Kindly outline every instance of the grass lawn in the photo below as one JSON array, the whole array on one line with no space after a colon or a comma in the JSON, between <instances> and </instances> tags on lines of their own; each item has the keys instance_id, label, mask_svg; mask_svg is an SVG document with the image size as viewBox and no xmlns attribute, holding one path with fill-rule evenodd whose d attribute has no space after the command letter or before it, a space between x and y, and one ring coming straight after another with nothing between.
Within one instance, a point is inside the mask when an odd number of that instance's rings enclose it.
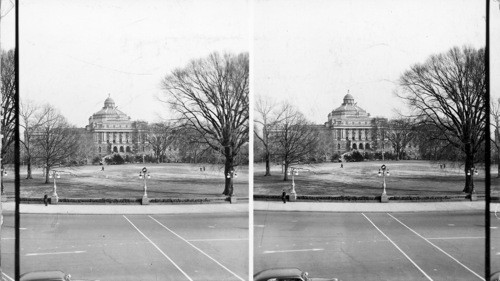
<instances>
[{"instance_id":1,"label":"grass lawn","mask_svg":"<svg viewBox=\"0 0 500 281\"><path fill-rule=\"evenodd\" d=\"M297 166L310 171L299 171L299 175L294 177L297 195L337 195L352 196L371 195L375 196L382 194L382 177L378 177L378 171L383 162L379 161L371 161L369 162L356 162L344 163L344 167L340 168L340 163L326 163L311 165L303 165ZM440 169L439 164L426 161L386 161L385 164L390 172L390 176L386 178L387 192L388 196L395 195L463 195L462 191L465 183L465 177L463 173L463 168L447 163L445 169ZM273 165L271 169L271 176L265 176L265 163L254 163L254 194L275 195L280 195L283 188L291 188L291 177L284 183L280 165ZM484 169L479 169L479 174L473 177L477 194L484 194ZM492 189L500 183L497 177L496 166L492 169Z\"/></svg>"},{"instance_id":2,"label":"grass lawn","mask_svg":"<svg viewBox=\"0 0 500 281\"><path fill-rule=\"evenodd\" d=\"M105 165L105 171L101 171L101 166L62 167L55 170L62 171L61 179L57 179L57 192L60 198L141 198L143 194L143 180L139 179L139 173L145 165L148 169L152 178L147 180L147 193L149 198L196 198L217 197L221 196L224 189L224 174L222 165L170 163L166 164L141 164ZM49 184L45 184L41 169L35 169L31 180L26 179L26 167L21 167L20 173L21 179L21 197L41 197L45 194L51 195L53 187L53 178ZM248 167L237 167L238 177L234 179L234 192L237 197L248 197ZM4 180L5 191L8 197L13 197L14 193L13 172L9 171L9 175ZM200 172L200 166L205 166L205 171Z\"/></svg>"}]
</instances>

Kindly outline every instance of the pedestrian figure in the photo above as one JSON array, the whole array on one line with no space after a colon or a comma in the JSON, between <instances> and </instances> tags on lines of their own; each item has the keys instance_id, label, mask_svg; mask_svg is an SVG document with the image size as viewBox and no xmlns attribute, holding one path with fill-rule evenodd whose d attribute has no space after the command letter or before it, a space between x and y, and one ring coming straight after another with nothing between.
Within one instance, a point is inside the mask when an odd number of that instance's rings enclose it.
<instances>
[{"instance_id":1,"label":"pedestrian figure","mask_svg":"<svg viewBox=\"0 0 500 281\"><path fill-rule=\"evenodd\" d=\"M102 166L101 169L101 171L104 171L104 166Z\"/></svg>"},{"instance_id":2,"label":"pedestrian figure","mask_svg":"<svg viewBox=\"0 0 500 281\"><path fill-rule=\"evenodd\" d=\"M203 166L203 171L205 171L205 166Z\"/></svg>"},{"instance_id":3,"label":"pedestrian figure","mask_svg":"<svg viewBox=\"0 0 500 281\"><path fill-rule=\"evenodd\" d=\"M343 168L343 163L341 163L341 168Z\"/></svg>"},{"instance_id":4,"label":"pedestrian figure","mask_svg":"<svg viewBox=\"0 0 500 281\"><path fill-rule=\"evenodd\" d=\"M48 204L48 197L46 193L44 196L44 200L43 198L45 206L49 205Z\"/></svg>"},{"instance_id":5,"label":"pedestrian figure","mask_svg":"<svg viewBox=\"0 0 500 281\"><path fill-rule=\"evenodd\" d=\"M283 189L282 194L282 199L283 203L286 203L286 193L285 189Z\"/></svg>"}]
</instances>

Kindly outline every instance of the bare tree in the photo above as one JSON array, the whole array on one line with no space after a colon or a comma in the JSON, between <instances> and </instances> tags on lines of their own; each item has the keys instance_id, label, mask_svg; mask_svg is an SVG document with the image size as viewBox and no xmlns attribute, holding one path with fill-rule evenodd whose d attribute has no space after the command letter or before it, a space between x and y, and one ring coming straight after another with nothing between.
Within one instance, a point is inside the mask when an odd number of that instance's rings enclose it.
<instances>
[{"instance_id":1,"label":"bare tree","mask_svg":"<svg viewBox=\"0 0 500 281\"><path fill-rule=\"evenodd\" d=\"M1 106L1 132L2 136L1 157L0 159L4 159L14 142L15 124L16 113L15 108L16 83L15 70L15 50L10 50L8 51L2 51L1 56L1 91L2 95ZM2 195L4 193L3 176L3 172L0 173L1 191ZM1 166L2 172L4 168L3 162L2 161Z\"/></svg>"},{"instance_id":2,"label":"bare tree","mask_svg":"<svg viewBox=\"0 0 500 281\"><path fill-rule=\"evenodd\" d=\"M150 145L152 149L155 154L156 159L158 163L163 162L166 155L167 149L174 143L175 137L173 127L170 123L164 122L154 123L149 126L148 135L148 140Z\"/></svg>"},{"instance_id":3,"label":"bare tree","mask_svg":"<svg viewBox=\"0 0 500 281\"><path fill-rule=\"evenodd\" d=\"M443 54L433 55L424 64L417 64L413 66L400 77L400 84L403 91L397 95L407 101L410 108L414 110L416 114L440 132L441 138L459 149L465 156L465 187L463 191L467 193L472 193L474 189L470 169L474 166L476 153L480 150L485 140L486 113L485 108L486 99L485 68L485 54L484 49L476 50L469 47L460 48L456 47Z\"/></svg>"},{"instance_id":4,"label":"bare tree","mask_svg":"<svg viewBox=\"0 0 500 281\"><path fill-rule=\"evenodd\" d=\"M388 129L386 133L387 138L392 145L394 151L396 155L396 160L401 160L405 154L406 148L415 137L415 128L414 123L411 119L407 118L399 118L388 121Z\"/></svg>"},{"instance_id":5,"label":"bare tree","mask_svg":"<svg viewBox=\"0 0 500 281\"><path fill-rule=\"evenodd\" d=\"M493 122L492 125L494 129L494 136L491 142L494 146L496 150L497 173L497 177L500 177L500 99L497 99L496 102L494 101L491 102L490 113L492 117Z\"/></svg>"},{"instance_id":6,"label":"bare tree","mask_svg":"<svg viewBox=\"0 0 500 281\"><path fill-rule=\"evenodd\" d=\"M288 180L286 171L287 171L290 165L295 164L309 156L313 155L316 151L318 143L318 132L314 126L309 122L306 119L303 114L293 107L286 103L282 105L283 119L276 125L271 133L272 140L276 145L276 155L280 157L283 161L284 167L284 181Z\"/></svg>"},{"instance_id":7,"label":"bare tree","mask_svg":"<svg viewBox=\"0 0 500 281\"><path fill-rule=\"evenodd\" d=\"M273 131L278 123L282 121L283 115L286 110L285 106L278 108L276 103L272 101L268 98L258 97L256 103L255 111L258 115L256 117L254 121L254 132L257 139L261 142L263 146L266 169L265 176L270 176L271 174L270 168L272 144L270 137L271 132Z\"/></svg>"},{"instance_id":8,"label":"bare tree","mask_svg":"<svg viewBox=\"0 0 500 281\"><path fill-rule=\"evenodd\" d=\"M45 115L51 110L48 106L43 107L30 100L21 101L20 108L20 126L23 132L23 136L20 141L24 147L25 155L25 160L27 167L27 175L26 179L32 179L32 168L34 153L34 148L32 144L32 137L33 135L43 123L46 120Z\"/></svg>"},{"instance_id":9,"label":"bare tree","mask_svg":"<svg viewBox=\"0 0 500 281\"><path fill-rule=\"evenodd\" d=\"M33 146L36 152L36 157L44 164L45 174L45 183L49 183L49 174L51 168L62 163L66 162L68 158L75 156L78 149L79 133L77 129L69 124L66 120L56 109L49 105L46 105L42 111L45 113L39 127L33 131L31 138Z\"/></svg>"},{"instance_id":10,"label":"bare tree","mask_svg":"<svg viewBox=\"0 0 500 281\"><path fill-rule=\"evenodd\" d=\"M167 101L173 110L179 114L182 121L197 132L201 141L225 157L224 172L225 186L223 194L228 195L233 195L232 179L225 175L232 172L235 166L239 164L235 160L241 147L248 142L248 129L249 108L248 104L249 86L249 60L248 53L243 53L238 55L213 53L206 58L191 61L185 68L175 70L163 80L163 87L168 97Z\"/></svg>"}]
</instances>

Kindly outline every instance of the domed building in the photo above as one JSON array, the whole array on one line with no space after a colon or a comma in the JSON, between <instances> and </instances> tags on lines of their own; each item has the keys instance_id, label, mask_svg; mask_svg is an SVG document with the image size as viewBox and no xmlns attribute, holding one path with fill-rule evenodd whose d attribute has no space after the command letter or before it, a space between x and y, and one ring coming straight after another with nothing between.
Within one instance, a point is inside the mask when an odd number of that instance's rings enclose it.
<instances>
[{"instance_id":1,"label":"domed building","mask_svg":"<svg viewBox=\"0 0 500 281\"><path fill-rule=\"evenodd\" d=\"M86 130L92 134L96 152L101 157L114 153L125 154L150 154L150 149L147 142L147 122L131 121L130 117L118 109L113 99L109 96L104 102L104 107L89 118L89 125L86 126Z\"/></svg>"},{"instance_id":2,"label":"domed building","mask_svg":"<svg viewBox=\"0 0 500 281\"><path fill-rule=\"evenodd\" d=\"M384 118L374 118L355 103L354 97L349 93L344 96L342 105L335 109L330 113L328 115L328 122L325 123L325 127L329 129L331 138L333 138L332 148L333 152L340 154L348 151L355 150L361 151L383 149L387 144L382 142L379 148L374 142L378 141L374 138L374 132L384 128L379 128L377 124L386 123L388 119Z\"/></svg>"}]
</instances>

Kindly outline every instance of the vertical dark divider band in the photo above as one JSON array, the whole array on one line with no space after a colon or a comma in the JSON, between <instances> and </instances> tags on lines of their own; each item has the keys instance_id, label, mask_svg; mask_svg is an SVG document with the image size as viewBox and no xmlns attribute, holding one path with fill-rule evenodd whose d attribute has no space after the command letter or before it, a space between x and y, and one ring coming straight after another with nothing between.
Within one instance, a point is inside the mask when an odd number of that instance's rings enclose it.
<instances>
[{"instance_id":1,"label":"vertical dark divider band","mask_svg":"<svg viewBox=\"0 0 500 281\"><path fill-rule=\"evenodd\" d=\"M486 103L485 107L486 113L486 120L485 133L486 137L485 148L485 215L485 279L488 280L491 273L490 266L490 223L490 204L491 198L490 194L491 176L490 165L491 167L491 157L490 159L491 151L490 112L490 76L489 65L490 61L489 56L489 18L490 6L489 4L490 0L486 0L486 33L485 56L485 69L486 99Z\"/></svg>"},{"instance_id":2,"label":"vertical dark divider band","mask_svg":"<svg viewBox=\"0 0 500 281\"><path fill-rule=\"evenodd\" d=\"M19 97L20 93L19 80L19 0L15 0L15 63L15 86L16 90L15 99L15 111L16 115L15 122L15 133L14 135L15 139L14 143L15 173L15 211L14 215L15 221L14 227L15 227L15 274L14 279L19 281L20 277L20 217L19 212L20 190L20 143L19 120Z\"/></svg>"}]
</instances>

